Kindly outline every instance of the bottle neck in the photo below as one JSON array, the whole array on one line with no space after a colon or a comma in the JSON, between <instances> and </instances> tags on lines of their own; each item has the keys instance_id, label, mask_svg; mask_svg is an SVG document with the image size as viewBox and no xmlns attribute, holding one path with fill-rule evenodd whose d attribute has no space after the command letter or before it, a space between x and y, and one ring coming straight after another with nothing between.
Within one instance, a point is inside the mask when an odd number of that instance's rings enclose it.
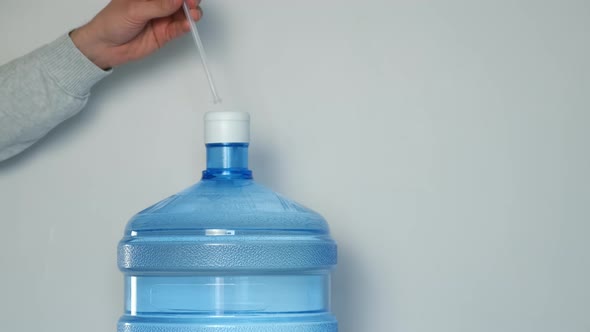
<instances>
[{"instance_id":1,"label":"bottle neck","mask_svg":"<svg viewBox=\"0 0 590 332\"><path fill-rule=\"evenodd\" d=\"M213 143L209 144L206 144L207 162L207 169L203 173L203 179L223 178L234 179L252 179L252 173L248 168L248 143Z\"/></svg>"}]
</instances>

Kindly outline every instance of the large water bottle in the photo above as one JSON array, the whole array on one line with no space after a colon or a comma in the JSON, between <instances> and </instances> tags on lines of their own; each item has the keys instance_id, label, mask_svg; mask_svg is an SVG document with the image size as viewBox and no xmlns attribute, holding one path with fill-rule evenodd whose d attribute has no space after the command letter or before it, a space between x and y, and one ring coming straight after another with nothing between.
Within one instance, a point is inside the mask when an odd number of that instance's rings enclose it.
<instances>
[{"instance_id":1,"label":"large water bottle","mask_svg":"<svg viewBox=\"0 0 590 332\"><path fill-rule=\"evenodd\" d=\"M118 324L118 332L337 332L337 323L330 311L330 273L336 262L336 244L330 237L327 223L320 215L254 182L248 166L249 114L237 112L210 112L205 117L205 138L207 150L207 167L199 183L140 212L129 221L118 250L118 264L125 277L125 312Z\"/></svg>"}]
</instances>

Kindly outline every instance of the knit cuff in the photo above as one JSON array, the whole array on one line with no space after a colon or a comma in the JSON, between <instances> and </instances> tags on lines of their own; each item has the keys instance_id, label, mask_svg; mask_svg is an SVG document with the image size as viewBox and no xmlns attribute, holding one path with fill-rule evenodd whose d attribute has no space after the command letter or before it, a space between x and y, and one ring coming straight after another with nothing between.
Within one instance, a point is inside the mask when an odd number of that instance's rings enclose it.
<instances>
[{"instance_id":1,"label":"knit cuff","mask_svg":"<svg viewBox=\"0 0 590 332\"><path fill-rule=\"evenodd\" d=\"M39 49L39 58L50 76L55 80L57 84L67 92L78 97L84 97L88 95L92 87L101 80L110 74L113 70L104 71L88 59L75 45L68 34L62 36L53 42Z\"/></svg>"}]
</instances>

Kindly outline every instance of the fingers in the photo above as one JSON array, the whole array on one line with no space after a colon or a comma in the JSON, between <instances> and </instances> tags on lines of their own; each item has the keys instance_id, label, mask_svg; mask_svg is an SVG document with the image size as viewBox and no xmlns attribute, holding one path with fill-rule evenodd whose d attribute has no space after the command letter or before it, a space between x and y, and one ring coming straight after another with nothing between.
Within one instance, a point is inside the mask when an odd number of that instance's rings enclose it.
<instances>
[{"instance_id":1,"label":"fingers","mask_svg":"<svg viewBox=\"0 0 590 332\"><path fill-rule=\"evenodd\" d=\"M167 39L170 40L176 39L178 37L189 31L190 28L186 20L182 21L176 21L170 24L167 29Z\"/></svg>"},{"instance_id":2,"label":"fingers","mask_svg":"<svg viewBox=\"0 0 590 332\"><path fill-rule=\"evenodd\" d=\"M133 19L146 22L152 19L169 16L175 13L183 5L183 0L149 0L147 1L133 1L130 3L129 14ZM187 0L189 1L198 2L200 0Z\"/></svg>"},{"instance_id":3,"label":"fingers","mask_svg":"<svg viewBox=\"0 0 590 332\"><path fill-rule=\"evenodd\" d=\"M202 0L186 0L187 4L188 4L189 8L196 8L200 5L201 1Z\"/></svg>"},{"instance_id":4,"label":"fingers","mask_svg":"<svg viewBox=\"0 0 590 332\"><path fill-rule=\"evenodd\" d=\"M168 40L174 39L182 35L190 30L190 26L182 9L172 15L172 20L168 26L166 32ZM197 21L201 19L202 15L202 10L198 7L194 9L190 9L191 16L193 20Z\"/></svg>"},{"instance_id":5,"label":"fingers","mask_svg":"<svg viewBox=\"0 0 590 332\"><path fill-rule=\"evenodd\" d=\"M193 8L189 9L190 15L193 20L196 21L200 20L202 16L202 11L200 7L196 7L198 8ZM179 10L173 15L172 16L172 20L175 21L186 21L186 16L183 10Z\"/></svg>"},{"instance_id":6,"label":"fingers","mask_svg":"<svg viewBox=\"0 0 590 332\"><path fill-rule=\"evenodd\" d=\"M200 6L195 9L190 9L191 17L194 21L198 21L202 18L203 12Z\"/></svg>"}]
</instances>

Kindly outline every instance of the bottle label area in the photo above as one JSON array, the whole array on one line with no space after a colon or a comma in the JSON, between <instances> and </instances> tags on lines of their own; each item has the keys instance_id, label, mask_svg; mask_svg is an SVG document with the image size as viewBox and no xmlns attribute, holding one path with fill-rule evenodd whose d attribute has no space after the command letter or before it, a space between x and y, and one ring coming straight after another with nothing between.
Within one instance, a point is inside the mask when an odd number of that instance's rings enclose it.
<instances>
[{"instance_id":1,"label":"bottle label area","mask_svg":"<svg viewBox=\"0 0 590 332\"><path fill-rule=\"evenodd\" d=\"M295 275L264 275L242 276L238 275L212 276L127 276L125 288L126 292L126 314L132 316L168 314L207 315L217 316L239 314L298 313L316 313L329 311L330 307L329 299L330 281L329 271L324 273Z\"/></svg>"}]
</instances>

